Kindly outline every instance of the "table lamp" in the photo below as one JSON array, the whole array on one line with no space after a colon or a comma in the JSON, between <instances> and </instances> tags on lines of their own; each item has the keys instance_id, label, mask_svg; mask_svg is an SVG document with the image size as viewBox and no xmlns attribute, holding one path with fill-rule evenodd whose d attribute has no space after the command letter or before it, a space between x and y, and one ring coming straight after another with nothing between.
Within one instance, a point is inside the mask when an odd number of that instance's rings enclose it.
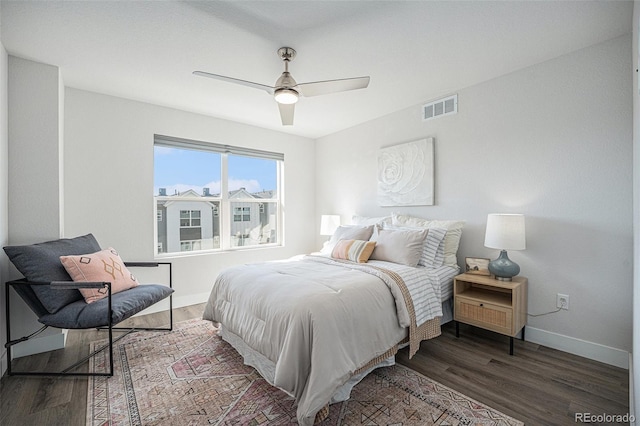
<instances>
[{"instance_id":1,"label":"table lamp","mask_svg":"<svg viewBox=\"0 0 640 426\"><path fill-rule=\"evenodd\" d=\"M490 248L502 250L498 258L490 262L488 267L490 272L495 275L496 279L504 281L511 281L512 277L518 275L520 271L519 265L509 259L507 254L507 250L523 250L526 248L525 233L525 222L524 215L520 214L488 214L484 246Z\"/></svg>"},{"instance_id":2,"label":"table lamp","mask_svg":"<svg viewBox=\"0 0 640 426\"><path fill-rule=\"evenodd\" d=\"M331 236L340 225L340 215L322 215L321 218L320 235L327 236Z\"/></svg>"}]
</instances>

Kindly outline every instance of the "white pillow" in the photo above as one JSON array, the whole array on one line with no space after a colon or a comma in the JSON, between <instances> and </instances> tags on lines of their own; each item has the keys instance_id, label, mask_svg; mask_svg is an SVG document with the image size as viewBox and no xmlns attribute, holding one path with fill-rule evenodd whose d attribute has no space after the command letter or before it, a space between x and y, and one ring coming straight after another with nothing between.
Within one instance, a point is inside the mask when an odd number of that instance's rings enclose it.
<instances>
[{"instance_id":1,"label":"white pillow","mask_svg":"<svg viewBox=\"0 0 640 426\"><path fill-rule=\"evenodd\" d=\"M377 226L374 233L370 241L376 241L376 246L369 259L381 260L416 267L423 251L424 241L427 236L428 230L407 229L401 230L381 229Z\"/></svg>"},{"instance_id":2,"label":"white pillow","mask_svg":"<svg viewBox=\"0 0 640 426\"><path fill-rule=\"evenodd\" d=\"M377 217L370 217L354 215L353 214L351 223L354 225L359 225L364 226L381 224L379 225L387 224L391 224L391 216Z\"/></svg>"},{"instance_id":3,"label":"white pillow","mask_svg":"<svg viewBox=\"0 0 640 426\"><path fill-rule=\"evenodd\" d=\"M392 213L392 225L397 226L416 227L429 229L434 227L447 229L447 232L444 238L444 260L443 264L453 266L457 265L457 252L463 228L465 221L447 220L430 220L404 215Z\"/></svg>"},{"instance_id":4,"label":"white pillow","mask_svg":"<svg viewBox=\"0 0 640 426\"><path fill-rule=\"evenodd\" d=\"M320 252L321 254L330 256L335 246L340 239L351 240L362 240L366 241L370 240L374 227L373 225L367 226L363 226L343 225L338 227L328 242L326 242Z\"/></svg>"}]
</instances>

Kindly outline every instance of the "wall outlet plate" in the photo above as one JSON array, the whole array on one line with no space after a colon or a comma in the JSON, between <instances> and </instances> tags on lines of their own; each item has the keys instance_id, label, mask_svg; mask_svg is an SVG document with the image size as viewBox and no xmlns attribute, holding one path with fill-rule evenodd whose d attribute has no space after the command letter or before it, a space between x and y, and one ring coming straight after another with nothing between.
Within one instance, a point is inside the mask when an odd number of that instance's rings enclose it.
<instances>
[{"instance_id":1,"label":"wall outlet plate","mask_svg":"<svg viewBox=\"0 0 640 426\"><path fill-rule=\"evenodd\" d=\"M557 308L567 310L569 310L569 295L557 293Z\"/></svg>"}]
</instances>

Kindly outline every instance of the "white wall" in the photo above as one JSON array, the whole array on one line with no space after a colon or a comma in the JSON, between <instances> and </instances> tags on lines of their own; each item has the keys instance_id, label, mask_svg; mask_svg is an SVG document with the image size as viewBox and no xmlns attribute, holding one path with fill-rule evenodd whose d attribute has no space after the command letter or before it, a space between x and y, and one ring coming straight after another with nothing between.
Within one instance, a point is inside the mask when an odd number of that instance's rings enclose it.
<instances>
[{"instance_id":1,"label":"white wall","mask_svg":"<svg viewBox=\"0 0 640 426\"><path fill-rule=\"evenodd\" d=\"M114 246L125 260L149 260L154 258L153 135L157 134L280 152L285 154L284 174L285 196L285 246L277 248L261 248L240 251L179 257L173 258L175 298L177 306L204 301L219 271L231 265L256 261L287 258L296 254L312 251L315 247L314 227L315 209L314 203L315 165L314 160L315 144L313 140L196 114L75 89L67 87L65 95L65 159L64 176L65 235L69 237L92 232L103 247Z\"/></svg>"},{"instance_id":2,"label":"white wall","mask_svg":"<svg viewBox=\"0 0 640 426\"><path fill-rule=\"evenodd\" d=\"M60 237L61 207L60 190L61 183L60 150L61 141L60 80L59 69L54 66L31 61L13 56L9 56L9 176L10 181L9 202L10 244L19 244L39 242ZM46 206L46 214L37 206Z\"/></svg>"},{"instance_id":3,"label":"white wall","mask_svg":"<svg viewBox=\"0 0 640 426\"><path fill-rule=\"evenodd\" d=\"M631 38L629 34L475 86L459 90L459 114L421 122L421 104L317 140L316 218L323 214L340 214L344 223L354 214L370 216L386 215L396 211L427 218L467 220L458 256L461 264L466 256L495 258L498 252L483 247L487 213L513 212L526 214L527 250L509 254L521 267L521 273L529 278L529 313L541 313L556 309L556 292L570 295L570 311L529 319L528 338L552 345L555 338L579 346L586 341L596 354L582 354L626 367L631 346L632 286L632 134L630 61ZM424 138L435 137L435 206L384 209L376 204L376 173L378 148Z\"/></svg>"},{"instance_id":4,"label":"white wall","mask_svg":"<svg viewBox=\"0 0 640 426\"><path fill-rule=\"evenodd\" d=\"M59 238L62 232L61 225L63 212L61 196L62 188L62 137L63 129L61 105L63 101L62 84L60 73L57 67L11 56L8 56L8 221L8 243L12 245L26 244ZM12 337L20 337L35 331L41 326L34 315L13 292L11 302ZM49 329L37 337L14 348L13 356L26 355L40 351L64 346L64 334L59 330ZM13 279L20 277L15 268L11 267L7 279Z\"/></svg>"},{"instance_id":5,"label":"white wall","mask_svg":"<svg viewBox=\"0 0 640 426\"><path fill-rule=\"evenodd\" d=\"M8 122L7 116L8 112L8 96L7 92L8 76L8 56L5 50L0 35L0 246L4 246L8 244L8 132L7 128ZM6 256L0 255L0 376L2 376L6 370L7 366L7 352L4 346L6 342L5 317L5 298L4 283L7 278L7 263ZM0 5L0 15L1 13L1 3Z\"/></svg>"}]
</instances>

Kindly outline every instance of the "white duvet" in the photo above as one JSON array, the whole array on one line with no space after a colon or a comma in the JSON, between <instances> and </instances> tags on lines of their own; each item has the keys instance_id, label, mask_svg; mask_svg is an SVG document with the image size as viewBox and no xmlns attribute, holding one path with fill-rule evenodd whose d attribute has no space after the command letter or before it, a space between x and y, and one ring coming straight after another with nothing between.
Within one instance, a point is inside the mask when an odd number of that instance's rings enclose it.
<instances>
[{"instance_id":1,"label":"white duvet","mask_svg":"<svg viewBox=\"0 0 640 426\"><path fill-rule=\"evenodd\" d=\"M319 257L307 256L294 260L242 265L226 269L217 277L204 313L204 319L219 322L230 332L239 337L253 350L263 355L276 366L272 384L284 390L296 399L298 423L312 426L317 412L329 402L334 392L356 372L377 358L390 355L407 335L407 326L419 316L425 321L441 315L439 290L430 279L415 277L415 270L425 268L411 268L377 261L366 265L341 262ZM420 293L419 312L414 310L413 301L407 299L391 275L403 276L403 269L413 289L412 296Z\"/></svg>"}]
</instances>

